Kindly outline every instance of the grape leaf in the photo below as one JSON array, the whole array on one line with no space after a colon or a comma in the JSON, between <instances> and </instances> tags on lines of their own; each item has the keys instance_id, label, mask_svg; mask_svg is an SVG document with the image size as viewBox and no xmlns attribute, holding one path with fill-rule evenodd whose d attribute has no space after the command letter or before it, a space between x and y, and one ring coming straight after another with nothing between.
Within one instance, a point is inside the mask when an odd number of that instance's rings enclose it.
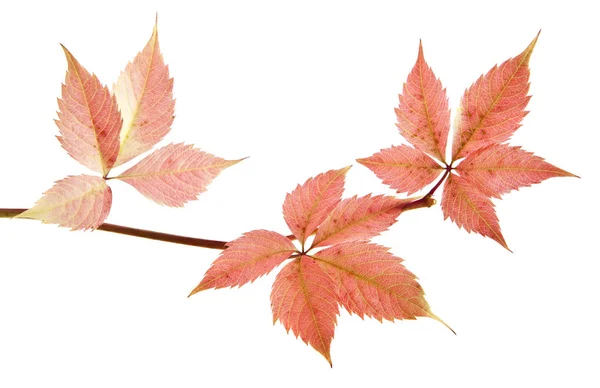
<instances>
[{"instance_id":1,"label":"grape leaf","mask_svg":"<svg viewBox=\"0 0 600 388\"><path fill-rule=\"evenodd\" d=\"M447 179L442 195L442 207L444 218L449 218L461 228L491 238L507 249L507 245L502 234L491 198L500 199L502 195L522 187L526 187L552 177L577 176L545 162L542 158L516 147L504 144L520 126L521 121L527 113L525 109L529 99L529 61L538 38L539 33L521 54L494 67L466 90L461 102L452 143L452 161L448 164L443 159L448 134L449 120L445 90L425 61L421 44L417 61L404 86L397 112L399 133L416 148L403 145L389 148L357 161L372 170L383 182L399 192L413 193L426 187L444 172L441 178L425 197L431 197L437 188ZM443 168L433 158L443 163Z\"/></svg>"},{"instance_id":2,"label":"grape leaf","mask_svg":"<svg viewBox=\"0 0 600 388\"><path fill-rule=\"evenodd\" d=\"M59 111L56 123L61 134L58 139L63 147L73 158L92 170L106 176L115 162L119 151L119 133L122 123L116 100L106 87L102 85L95 75L90 74L63 45L68 64L68 69L62 89L62 99L58 99Z\"/></svg>"},{"instance_id":3,"label":"grape leaf","mask_svg":"<svg viewBox=\"0 0 600 388\"><path fill-rule=\"evenodd\" d=\"M20 218L31 218L39 220L45 223L53 223L76 230L94 229L101 225L108 215L112 202L112 193L110 188L101 177L85 175L71 176L59 181L39 199L35 206L16 216Z\"/></svg>"},{"instance_id":4,"label":"grape leaf","mask_svg":"<svg viewBox=\"0 0 600 388\"><path fill-rule=\"evenodd\" d=\"M341 199L347 168L325 172L309 179L284 197L283 216L294 235L287 237L273 231L259 230L251 231L232 241L207 271L204 277L190 295L211 288L241 286L269 272L286 260L291 259L276 276L271 295L271 305L274 319L314 348L331 364L330 347L340 305L361 317L365 315L380 319L414 319L418 316L433 318L444 323L431 312L415 276L403 267L401 259L390 254L387 248L369 243L370 239L390 227L410 200L400 200L393 197L378 195ZM316 231L311 247L305 248L305 239ZM299 239L301 247L297 248L290 242L291 238Z\"/></svg>"},{"instance_id":5,"label":"grape leaf","mask_svg":"<svg viewBox=\"0 0 600 388\"><path fill-rule=\"evenodd\" d=\"M188 145L181 144L171 144L157 150L123 173L115 178L130 184L146 197L157 203L169 206L180 207L190 200L194 200L201 193L205 191L207 186L222 170L239 162L240 160L231 161L222 159Z\"/></svg>"},{"instance_id":6,"label":"grape leaf","mask_svg":"<svg viewBox=\"0 0 600 388\"><path fill-rule=\"evenodd\" d=\"M133 62L128 63L125 69L120 75L114 87L114 92L123 117L123 125L120 132L120 151L115 166L122 164L149 150L168 133L173 122L175 101L172 96L173 84L173 78L169 78L168 66L165 65L159 46L157 25L155 24L152 36L143 50L137 54Z\"/></svg>"}]
</instances>

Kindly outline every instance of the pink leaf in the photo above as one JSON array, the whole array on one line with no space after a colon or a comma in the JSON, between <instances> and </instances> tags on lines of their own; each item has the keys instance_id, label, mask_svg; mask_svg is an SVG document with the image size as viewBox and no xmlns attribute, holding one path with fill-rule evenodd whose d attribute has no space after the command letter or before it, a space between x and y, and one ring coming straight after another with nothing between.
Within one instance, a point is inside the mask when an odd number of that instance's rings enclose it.
<instances>
[{"instance_id":1,"label":"pink leaf","mask_svg":"<svg viewBox=\"0 0 600 388\"><path fill-rule=\"evenodd\" d=\"M440 174L442 167L421 151L405 145L400 145L385 149L367 158L356 160L360 163L372 170L383 182L400 193L405 192L409 195L423 188L434 181Z\"/></svg>"},{"instance_id":2,"label":"pink leaf","mask_svg":"<svg viewBox=\"0 0 600 388\"><path fill-rule=\"evenodd\" d=\"M436 78L433 72L424 59L422 45L420 44L417 60L403 87L403 93L399 96L400 102L399 107L395 109L398 121L397 125L403 137L418 149L431 155L440 161L445 162L447 140L450 124L450 114L446 92L442 87L440 80Z\"/></svg>"},{"instance_id":3,"label":"pink leaf","mask_svg":"<svg viewBox=\"0 0 600 388\"><path fill-rule=\"evenodd\" d=\"M367 240L379 234L395 223L396 219L402 211L404 206L410 199L399 200L394 197L380 195L372 197L369 195L359 198L355 197L343 200L331 213L318 230L313 243L313 247L332 245L350 241Z\"/></svg>"},{"instance_id":4,"label":"pink leaf","mask_svg":"<svg viewBox=\"0 0 600 388\"><path fill-rule=\"evenodd\" d=\"M91 74L82 66L78 62L67 49L63 47L68 63L68 70L66 76L65 83L62 87L62 99L58 99L59 113L56 122L61 134L58 139L63 147L73 158L92 170L107 175L116 160L119 150L119 132L122 122L115 97L111 95L108 89L100 83L96 76Z\"/></svg>"},{"instance_id":5,"label":"pink leaf","mask_svg":"<svg viewBox=\"0 0 600 388\"><path fill-rule=\"evenodd\" d=\"M280 320L287 331L292 330L295 335L311 346L324 356L331 366L330 345L333 338L336 321L339 310L337 296L334 292L335 286L328 274L327 275L311 257L303 256L287 264L276 277L271 294L271 303L273 314L273 322Z\"/></svg>"},{"instance_id":6,"label":"pink leaf","mask_svg":"<svg viewBox=\"0 0 600 388\"><path fill-rule=\"evenodd\" d=\"M541 158L523 150L519 147L500 144L487 147L473 152L458 165L456 169L460 174L486 196L500 198L500 196L513 190L539 183L548 178L555 177L576 176L546 162Z\"/></svg>"},{"instance_id":7,"label":"pink leaf","mask_svg":"<svg viewBox=\"0 0 600 388\"><path fill-rule=\"evenodd\" d=\"M190 145L178 144L171 144L157 150L123 173L115 178L127 182L148 198L160 204L169 206L180 207L188 201L196 199L199 194L205 191L208 185L222 170L239 162L241 160L228 161L199 150Z\"/></svg>"},{"instance_id":8,"label":"pink leaf","mask_svg":"<svg viewBox=\"0 0 600 388\"><path fill-rule=\"evenodd\" d=\"M445 185L443 193L441 206L444 215L444 219L449 218L459 226L470 232L475 232L496 241L509 251L508 247L501 232L498 219L492 201L484 194L471 185L465 178L454 175L450 175Z\"/></svg>"},{"instance_id":9,"label":"pink leaf","mask_svg":"<svg viewBox=\"0 0 600 388\"><path fill-rule=\"evenodd\" d=\"M22 213L17 217L37 219L45 223L51 223L77 230L94 229L101 225L109 214L112 201L112 193L110 188L101 177L82 175L77 176L71 176L59 181L49 190L45 192L43 196L33 207Z\"/></svg>"},{"instance_id":10,"label":"pink leaf","mask_svg":"<svg viewBox=\"0 0 600 388\"><path fill-rule=\"evenodd\" d=\"M159 46L157 27L155 24L152 36L145 47L126 68L120 75L118 80L114 87L115 95L123 117L123 124L120 133L121 148L115 166L122 164L149 150L168 133L173 122L175 101L172 96L173 84L173 79L169 77L168 67L164 63Z\"/></svg>"},{"instance_id":11,"label":"pink leaf","mask_svg":"<svg viewBox=\"0 0 600 388\"><path fill-rule=\"evenodd\" d=\"M267 274L294 253L296 249L288 238L275 232L264 230L257 230L246 233L241 237L227 244L227 248L222 253L213 263L198 286L189 295L211 288L218 288L238 286L254 281L259 277Z\"/></svg>"},{"instance_id":12,"label":"pink leaf","mask_svg":"<svg viewBox=\"0 0 600 388\"><path fill-rule=\"evenodd\" d=\"M338 291L340 302L349 312L358 314L362 319L364 315L380 320L413 319L417 316L423 316L437 318L431 313L422 288L416 280L415 276L402 265L402 260L389 252L387 248L375 244L364 242L353 242L337 245L324 249L312 255L332 277L339 287Z\"/></svg>"},{"instance_id":13,"label":"pink leaf","mask_svg":"<svg viewBox=\"0 0 600 388\"><path fill-rule=\"evenodd\" d=\"M460 115L457 119L457 126L454 136L452 152L453 161L465 157L472 152L491 144L505 142L520 127L520 123L527 113L525 108L530 98L527 94L529 89L529 69L528 64L537 40L537 36L520 55L492 68L485 76L481 76L465 93L461 101Z\"/></svg>"},{"instance_id":14,"label":"pink leaf","mask_svg":"<svg viewBox=\"0 0 600 388\"><path fill-rule=\"evenodd\" d=\"M298 185L291 194L287 194L283 206L283 213L285 221L292 232L303 245L307 237L310 236L325 219L334 207L340 202L343 191L344 181L345 175L350 167L337 170L331 170L309 179L302 185Z\"/></svg>"}]
</instances>

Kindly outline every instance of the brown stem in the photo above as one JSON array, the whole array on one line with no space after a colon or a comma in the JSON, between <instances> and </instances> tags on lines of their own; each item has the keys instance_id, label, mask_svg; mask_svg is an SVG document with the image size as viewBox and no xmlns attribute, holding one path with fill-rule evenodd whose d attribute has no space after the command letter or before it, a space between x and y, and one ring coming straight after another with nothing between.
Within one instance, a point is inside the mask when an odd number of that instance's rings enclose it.
<instances>
[{"instance_id":1,"label":"brown stem","mask_svg":"<svg viewBox=\"0 0 600 388\"><path fill-rule=\"evenodd\" d=\"M444 181L450 173L452 169L452 167L451 166L447 166L445 171L441 178L431 190L426 194L424 198L429 197L431 197Z\"/></svg>"},{"instance_id":2,"label":"brown stem","mask_svg":"<svg viewBox=\"0 0 600 388\"><path fill-rule=\"evenodd\" d=\"M129 227L107 223L105 223L96 228L99 230L133 236L155 240L168 242L192 246L223 250L226 246L227 242L223 241L196 238L164 233ZM0 218L12 218L28 209L0 209Z\"/></svg>"},{"instance_id":3,"label":"brown stem","mask_svg":"<svg viewBox=\"0 0 600 388\"><path fill-rule=\"evenodd\" d=\"M226 248L227 241L212 240L171 234L141 229L106 223L105 223L96 228L99 230L149 239L199 247L222 250ZM404 211L433 206L436 203L432 196L435 191L445 179L451 170L448 167L440 180L428 194L421 198L404 205ZM18 208L0 208L0 218L13 218L27 210ZM291 240L296 240L295 236L290 235L286 236Z\"/></svg>"}]
</instances>

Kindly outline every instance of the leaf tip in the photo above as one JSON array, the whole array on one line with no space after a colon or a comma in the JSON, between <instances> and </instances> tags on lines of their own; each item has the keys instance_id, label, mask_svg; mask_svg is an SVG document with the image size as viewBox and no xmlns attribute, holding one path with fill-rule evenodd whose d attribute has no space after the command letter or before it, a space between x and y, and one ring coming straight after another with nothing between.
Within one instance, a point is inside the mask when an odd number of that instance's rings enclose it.
<instances>
[{"instance_id":1,"label":"leaf tip","mask_svg":"<svg viewBox=\"0 0 600 388\"><path fill-rule=\"evenodd\" d=\"M152 38L153 38L157 37L158 33L158 10L155 15L155 24L153 29Z\"/></svg>"},{"instance_id":2,"label":"leaf tip","mask_svg":"<svg viewBox=\"0 0 600 388\"><path fill-rule=\"evenodd\" d=\"M371 157L367 157L365 158L361 158L355 159L357 163L358 163L364 166L368 166L367 165L370 161Z\"/></svg>"},{"instance_id":3,"label":"leaf tip","mask_svg":"<svg viewBox=\"0 0 600 388\"><path fill-rule=\"evenodd\" d=\"M523 52L521 55L524 57L524 63L528 65L529 60L534 49L541 32L541 28L535 37Z\"/></svg>"},{"instance_id":4,"label":"leaf tip","mask_svg":"<svg viewBox=\"0 0 600 388\"><path fill-rule=\"evenodd\" d=\"M452 329L449 325L436 315L431 312L429 312L429 317L439 322L445 326L447 328L455 335L457 335L457 334L454 329Z\"/></svg>"},{"instance_id":5,"label":"leaf tip","mask_svg":"<svg viewBox=\"0 0 600 388\"><path fill-rule=\"evenodd\" d=\"M418 56L417 61L422 60L420 61L424 60L424 56L423 49L422 41L420 38L419 43Z\"/></svg>"},{"instance_id":6,"label":"leaf tip","mask_svg":"<svg viewBox=\"0 0 600 388\"><path fill-rule=\"evenodd\" d=\"M70 63L74 58L70 51L61 43L59 43L66 57L68 62Z\"/></svg>"},{"instance_id":7,"label":"leaf tip","mask_svg":"<svg viewBox=\"0 0 600 388\"><path fill-rule=\"evenodd\" d=\"M492 238L496 241L503 247L511 253L514 253L508 246L502 235L500 234L497 239L496 237Z\"/></svg>"},{"instance_id":8,"label":"leaf tip","mask_svg":"<svg viewBox=\"0 0 600 388\"><path fill-rule=\"evenodd\" d=\"M202 281L201 283L192 290L187 297L189 298L190 297L195 294L205 290L206 289L205 284L204 285Z\"/></svg>"}]
</instances>

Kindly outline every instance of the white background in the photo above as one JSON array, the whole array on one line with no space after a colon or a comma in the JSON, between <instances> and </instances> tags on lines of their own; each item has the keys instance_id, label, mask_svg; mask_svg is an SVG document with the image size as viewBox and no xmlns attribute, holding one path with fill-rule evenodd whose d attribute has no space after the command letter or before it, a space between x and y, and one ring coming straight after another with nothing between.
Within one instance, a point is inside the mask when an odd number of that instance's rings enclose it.
<instances>
[{"instance_id":1,"label":"white background","mask_svg":"<svg viewBox=\"0 0 600 388\"><path fill-rule=\"evenodd\" d=\"M58 178L89 172L68 156L56 141L55 113L66 66L60 42L105 83L111 85L125 65L147 43L158 10L161 48L175 80L176 118L172 130L162 144L185 141L224 158L251 157L221 174L198 200L178 210L156 206L124 183L113 182L114 205L107 222L199 237L230 240L249 230L263 228L288 233L280 212L285 193L319 172L354 164L348 175L346 196L389 192L369 170L353 161L400 142L393 111L401 87L415 61L419 39L423 41L426 59L447 88L451 106L456 107L465 88L490 67L520 53L542 28L540 39L531 60L531 110L512 142L583 178L554 179L510 194L496 206L511 254L492 241L462 231L442 217L439 207L408 212L376 242L390 246L419 277L434 312L455 328L457 336L432 319L381 324L341 313L332 347L333 368L315 351L271 321L269 295L274 273L240 289L209 291L187 298L219 251L187 247L100 232L74 232L28 220L0 220L0 387L192 387L209 386L318 387L322 386L483 387L600 387L598 208L598 33L597 13L583 1L555 2L500 1L394 2L220 2L93 1L3 2L0 9L0 161L2 168L0 207L30 207Z\"/></svg>"}]
</instances>

